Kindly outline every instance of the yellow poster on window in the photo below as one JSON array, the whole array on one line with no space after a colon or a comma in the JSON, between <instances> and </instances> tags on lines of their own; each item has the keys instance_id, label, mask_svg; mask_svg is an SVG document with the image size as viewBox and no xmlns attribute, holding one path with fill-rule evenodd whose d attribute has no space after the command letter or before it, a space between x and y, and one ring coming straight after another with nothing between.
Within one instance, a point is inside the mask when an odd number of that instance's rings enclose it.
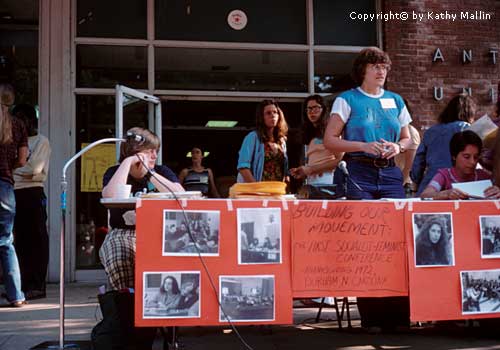
<instances>
[{"instance_id":1,"label":"yellow poster on window","mask_svg":"<svg viewBox=\"0 0 500 350\"><path fill-rule=\"evenodd\" d=\"M116 149L114 144L101 144L91 149L82 156L81 165L81 192L102 192L102 182L103 176L106 170L117 163L116 158ZM87 143L82 143L81 147L83 148L89 144Z\"/></svg>"}]
</instances>

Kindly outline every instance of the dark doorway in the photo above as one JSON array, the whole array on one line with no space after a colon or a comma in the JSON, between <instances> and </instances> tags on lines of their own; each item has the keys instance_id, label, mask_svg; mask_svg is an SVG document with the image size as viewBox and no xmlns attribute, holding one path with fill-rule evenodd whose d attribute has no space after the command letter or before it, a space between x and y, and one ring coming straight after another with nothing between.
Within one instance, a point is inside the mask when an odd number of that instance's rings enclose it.
<instances>
[{"instance_id":1,"label":"dark doorway","mask_svg":"<svg viewBox=\"0 0 500 350\"><path fill-rule=\"evenodd\" d=\"M210 152L204 160L204 166L213 170L216 181L221 179L226 182L236 181L238 153L243 139L255 126L255 112L259 101L205 101L167 100L162 104L163 116L163 163L172 168L177 174L184 168L190 166L191 160L186 155L195 145L202 148L204 152ZM299 134L299 129L301 122L302 102L279 102L289 126L289 133L287 145L290 166L298 166L301 150ZM236 126L229 128L213 127L205 127L209 120L237 121Z\"/></svg>"}]
</instances>

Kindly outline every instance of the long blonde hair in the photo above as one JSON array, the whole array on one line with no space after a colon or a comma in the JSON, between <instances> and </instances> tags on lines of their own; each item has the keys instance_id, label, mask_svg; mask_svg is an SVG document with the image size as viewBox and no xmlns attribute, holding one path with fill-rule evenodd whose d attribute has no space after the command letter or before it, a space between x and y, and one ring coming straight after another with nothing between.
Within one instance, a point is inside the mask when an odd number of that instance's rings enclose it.
<instances>
[{"instance_id":1,"label":"long blonde hair","mask_svg":"<svg viewBox=\"0 0 500 350\"><path fill-rule=\"evenodd\" d=\"M14 88L9 84L0 84L0 145L7 144L11 143L13 139L12 132L12 123L11 116L9 112L9 107L13 105L15 96Z\"/></svg>"}]
</instances>

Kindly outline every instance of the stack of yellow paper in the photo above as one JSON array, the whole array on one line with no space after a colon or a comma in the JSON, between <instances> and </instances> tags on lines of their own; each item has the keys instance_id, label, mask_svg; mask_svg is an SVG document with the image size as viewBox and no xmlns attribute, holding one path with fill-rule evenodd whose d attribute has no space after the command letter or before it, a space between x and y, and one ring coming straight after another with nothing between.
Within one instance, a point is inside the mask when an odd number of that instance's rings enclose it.
<instances>
[{"instance_id":1,"label":"stack of yellow paper","mask_svg":"<svg viewBox=\"0 0 500 350\"><path fill-rule=\"evenodd\" d=\"M237 183L231 186L229 193L229 198L281 198L281 196L286 194L286 185L284 182L272 181L262 181L264 182L244 183Z\"/></svg>"}]
</instances>

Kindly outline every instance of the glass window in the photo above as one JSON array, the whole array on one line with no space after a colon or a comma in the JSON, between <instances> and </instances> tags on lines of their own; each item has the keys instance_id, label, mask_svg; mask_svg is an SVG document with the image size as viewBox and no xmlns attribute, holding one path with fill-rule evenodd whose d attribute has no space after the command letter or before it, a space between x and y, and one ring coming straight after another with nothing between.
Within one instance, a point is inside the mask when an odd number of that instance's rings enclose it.
<instances>
[{"instance_id":1,"label":"glass window","mask_svg":"<svg viewBox=\"0 0 500 350\"><path fill-rule=\"evenodd\" d=\"M376 13L375 0L342 1L320 0L314 0L314 36L316 45L338 45L361 46L376 46L377 42L377 35L376 22L364 22L361 20L350 18L351 13Z\"/></svg>"},{"instance_id":2,"label":"glass window","mask_svg":"<svg viewBox=\"0 0 500 350\"><path fill-rule=\"evenodd\" d=\"M314 80L316 93L331 93L343 91L356 86L350 75L353 62L357 54L353 53L320 53L316 52L314 57L315 67Z\"/></svg>"},{"instance_id":3,"label":"glass window","mask_svg":"<svg viewBox=\"0 0 500 350\"><path fill-rule=\"evenodd\" d=\"M156 39L169 40L188 40L211 41L305 44L307 39L306 18L306 2L302 0L275 0L271 1L259 0L246 1L236 0L219 0L215 1L199 0L180 1L168 0L155 0L155 13ZM228 24L228 14L234 10L242 10L246 16L247 24L243 29L235 30Z\"/></svg>"},{"instance_id":4,"label":"glass window","mask_svg":"<svg viewBox=\"0 0 500 350\"><path fill-rule=\"evenodd\" d=\"M77 0L77 37L102 37L119 38L146 39L147 35L147 1L143 0Z\"/></svg>"},{"instance_id":5,"label":"glass window","mask_svg":"<svg viewBox=\"0 0 500 350\"><path fill-rule=\"evenodd\" d=\"M248 50L191 49L177 48L156 48L156 75L155 89L219 90L242 91L302 92L307 91L307 52L287 52Z\"/></svg>"},{"instance_id":6,"label":"glass window","mask_svg":"<svg viewBox=\"0 0 500 350\"><path fill-rule=\"evenodd\" d=\"M77 45L76 62L77 62L76 71L76 83L77 87L103 88L114 88L116 84L120 84L135 88L147 89L147 47L106 46L86 45Z\"/></svg>"},{"instance_id":7,"label":"glass window","mask_svg":"<svg viewBox=\"0 0 500 350\"><path fill-rule=\"evenodd\" d=\"M27 103L32 105L36 105L38 101L38 30L16 30L2 29L0 32L0 82L6 82L14 85L16 92L16 103Z\"/></svg>"},{"instance_id":8,"label":"glass window","mask_svg":"<svg viewBox=\"0 0 500 350\"><path fill-rule=\"evenodd\" d=\"M76 265L77 269L100 268L98 253L107 232L107 211L100 203L102 184L102 175L109 165L110 159L114 162L113 158L116 154L115 145L111 143L97 146L98 154L87 158L80 158L76 163L76 225ZM77 95L76 100L76 115L77 131L76 138L77 152L87 144L102 138L115 137L115 96L99 96ZM134 126L147 127L147 103L142 101L128 104L124 109L124 130Z\"/></svg>"}]
</instances>

